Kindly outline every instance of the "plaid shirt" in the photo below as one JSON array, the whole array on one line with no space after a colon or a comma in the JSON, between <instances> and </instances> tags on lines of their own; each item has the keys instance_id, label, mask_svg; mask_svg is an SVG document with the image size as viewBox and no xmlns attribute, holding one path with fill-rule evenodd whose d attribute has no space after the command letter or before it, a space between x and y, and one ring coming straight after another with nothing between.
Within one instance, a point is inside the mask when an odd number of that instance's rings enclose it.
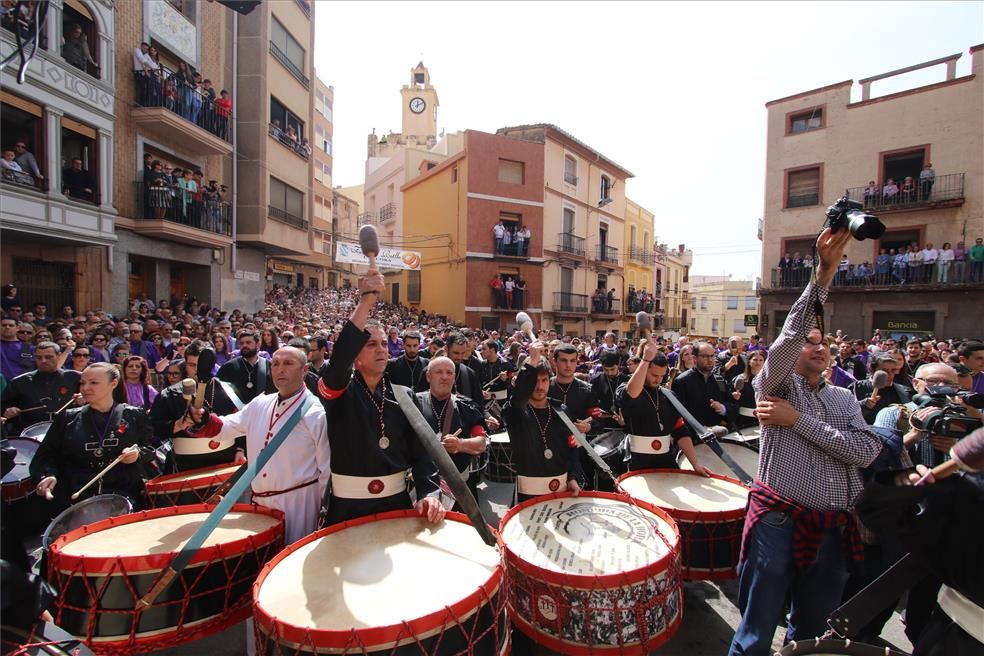
<instances>
[{"instance_id":1,"label":"plaid shirt","mask_svg":"<svg viewBox=\"0 0 984 656\"><path fill-rule=\"evenodd\" d=\"M811 281L790 310L780 335L771 348L763 370L753 381L758 401L768 396L782 397L802 414L793 426L762 425L758 479L784 498L806 509L823 511L852 509L862 491L863 483L859 469L869 466L882 449L882 441L866 423L854 395L848 390L822 383L814 390L804 377L794 371L807 335L815 325L814 305L825 301L829 291Z\"/></svg>"}]
</instances>

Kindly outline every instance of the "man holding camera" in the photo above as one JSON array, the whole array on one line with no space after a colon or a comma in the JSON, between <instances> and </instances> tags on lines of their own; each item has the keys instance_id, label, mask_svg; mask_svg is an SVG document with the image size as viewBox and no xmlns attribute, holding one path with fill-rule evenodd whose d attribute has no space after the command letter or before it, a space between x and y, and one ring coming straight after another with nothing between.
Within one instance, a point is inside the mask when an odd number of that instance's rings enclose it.
<instances>
[{"instance_id":1,"label":"man holding camera","mask_svg":"<svg viewBox=\"0 0 984 656\"><path fill-rule=\"evenodd\" d=\"M760 469L750 493L739 567L739 605L743 614L730 648L730 655L769 655L775 627L783 620L786 598L791 599L786 641L815 637L825 633L827 616L840 604L850 561L859 559L861 548L858 529L850 513L863 488L860 468L869 466L882 450L882 441L865 422L852 393L825 383L822 376L831 358L822 330L815 325L851 233L843 227L836 231L826 227L817 238L818 264L815 275L791 310L763 368L753 383L758 401L756 412L762 425Z\"/></svg>"},{"instance_id":2,"label":"man holding camera","mask_svg":"<svg viewBox=\"0 0 984 656\"><path fill-rule=\"evenodd\" d=\"M867 423L873 424L880 410L893 405L908 403L910 399L910 394L908 388L895 382L896 377L901 369L901 364L892 354L883 352L872 355L869 361L871 376L864 379L860 379L850 387L858 400L862 413Z\"/></svg>"}]
</instances>

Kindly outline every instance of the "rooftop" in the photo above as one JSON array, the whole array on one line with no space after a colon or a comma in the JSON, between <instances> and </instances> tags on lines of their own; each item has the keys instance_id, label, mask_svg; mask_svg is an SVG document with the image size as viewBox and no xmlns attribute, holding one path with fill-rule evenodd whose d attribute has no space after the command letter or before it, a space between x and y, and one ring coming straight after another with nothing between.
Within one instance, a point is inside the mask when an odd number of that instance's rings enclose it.
<instances>
[{"instance_id":1,"label":"rooftop","mask_svg":"<svg viewBox=\"0 0 984 656\"><path fill-rule=\"evenodd\" d=\"M630 178L635 177L632 172L606 157L596 150L554 124L546 123L539 123L505 127L496 130L496 134L505 135L510 136L510 132L517 132L531 130L537 130L552 131L561 137L573 143L594 155L600 160L609 166L616 169L624 174L625 178Z\"/></svg>"}]
</instances>

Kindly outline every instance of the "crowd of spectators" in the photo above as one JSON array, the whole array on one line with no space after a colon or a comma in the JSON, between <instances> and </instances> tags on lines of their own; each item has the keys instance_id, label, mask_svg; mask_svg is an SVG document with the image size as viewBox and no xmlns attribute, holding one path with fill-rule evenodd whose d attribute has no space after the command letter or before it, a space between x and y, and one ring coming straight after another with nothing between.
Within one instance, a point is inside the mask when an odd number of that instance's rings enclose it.
<instances>
[{"instance_id":1,"label":"crowd of spectators","mask_svg":"<svg viewBox=\"0 0 984 656\"><path fill-rule=\"evenodd\" d=\"M176 71L171 71L161 63L160 54L156 47L144 42L133 50L133 69L136 86L138 104L145 107L164 107L208 131L226 140L230 139L230 118L232 111L232 101L229 92L224 89L217 92L211 80L203 76L183 61L178 62Z\"/></svg>"},{"instance_id":2,"label":"crowd of spectators","mask_svg":"<svg viewBox=\"0 0 984 656\"><path fill-rule=\"evenodd\" d=\"M284 145L290 148L306 159L310 157L313 151L309 139L300 137L296 129L293 125L289 125L284 129L279 119L275 119L271 122L268 133Z\"/></svg>"},{"instance_id":3,"label":"crowd of spectators","mask_svg":"<svg viewBox=\"0 0 984 656\"><path fill-rule=\"evenodd\" d=\"M846 255L842 258L833 282L833 286L856 286L922 284L956 284L984 282L984 238L979 237L969 249L962 240L954 246L949 242L944 242L938 249L929 241L921 248L917 242L897 248L881 249L873 262L851 263ZM778 284L782 287L802 287L813 277L814 261L810 254L802 255L798 251L791 256L786 253L778 263Z\"/></svg>"},{"instance_id":4,"label":"crowd of spectators","mask_svg":"<svg viewBox=\"0 0 984 656\"><path fill-rule=\"evenodd\" d=\"M863 192L864 207L876 207L897 204L907 204L919 201L927 201L931 199L933 187L936 179L936 175L931 163L926 162L917 179L912 176L906 176L899 181L890 177L886 179L885 184L880 186L873 180L866 185Z\"/></svg>"},{"instance_id":5,"label":"crowd of spectators","mask_svg":"<svg viewBox=\"0 0 984 656\"><path fill-rule=\"evenodd\" d=\"M175 167L146 154L144 158L143 187L143 196L144 217L150 219L167 219L202 229L221 233L228 232L228 217L226 197L227 187L215 180L207 180L201 169Z\"/></svg>"},{"instance_id":6,"label":"crowd of spectators","mask_svg":"<svg viewBox=\"0 0 984 656\"><path fill-rule=\"evenodd\" d=\"M508 224L500 219L493 227L492 231L494 242L495 254L522 257L528 257L532 234L529 227L521 224Z\"/></svg>"}]
</instances>

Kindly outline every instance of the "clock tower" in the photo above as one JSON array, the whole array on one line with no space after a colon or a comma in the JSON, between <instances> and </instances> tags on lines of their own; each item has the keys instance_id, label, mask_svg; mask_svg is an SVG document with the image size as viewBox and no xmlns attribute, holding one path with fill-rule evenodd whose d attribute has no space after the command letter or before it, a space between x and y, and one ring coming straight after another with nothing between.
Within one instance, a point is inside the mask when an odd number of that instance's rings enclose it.
<instances>
[{"instance_id":1,"label":"clock tower","mask_svg":"<svg viewBox=\"0 0 984 656\"><path fill-rule=\"evenodd\" d=\"M403 86L401 93L403 105L402 112L402 135L404 139L415 137L416 142L421 145L430 144L436 140L437 132L437 108L439 104L436 90L431 85L428 71L421 61L411 72L411 84Z\"/></svg>"}]
</instances>

